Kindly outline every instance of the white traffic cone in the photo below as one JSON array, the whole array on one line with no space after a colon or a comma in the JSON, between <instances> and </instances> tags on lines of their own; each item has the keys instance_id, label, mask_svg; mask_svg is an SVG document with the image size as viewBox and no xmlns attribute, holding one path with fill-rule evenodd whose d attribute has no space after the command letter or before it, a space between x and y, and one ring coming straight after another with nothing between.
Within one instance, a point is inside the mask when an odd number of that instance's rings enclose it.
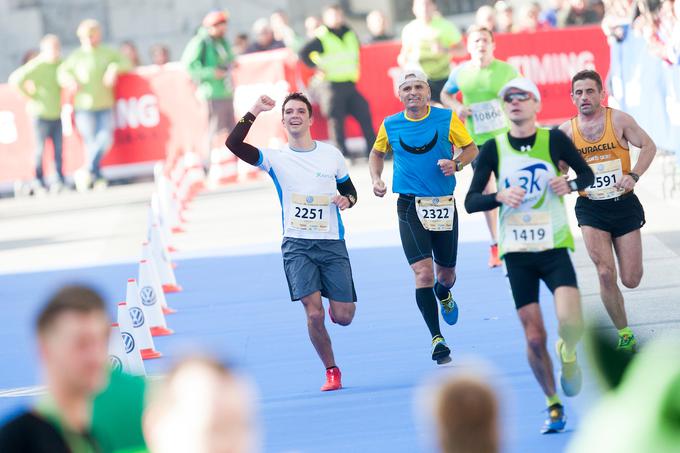
<instances>
[{"instance_id":1,"label":"white traffic cone","mask_svg":"<svg viewBox=\"0 0 680 453\"><path fill-rule=\"evenodd\" d=\"M154 168L154 178L160 204L160 211L161 219L168 222L172 233L180 233L185 231L182 227L179 215L179 206L174 198L172 187L172 184L168 181L163 172L163 168L161 163L157 163Z\"/></svg>"},{"instance_id":2,"label":"white traffic cone","mask_svg":"<svg viewBox=\"0 0 680 453\"><path fill-rule=\"evenodd\" d=\"M123 372L130 374L130 369L121 334L121 331L118 324L112 324L109 340L108 349L109 361L112 371Z\"/></svg>"},{"instance_id":3,"label":"white traffic cone","mask_svg":"<svg viewBox=\"0 0 680 453\"><path fill-rule=\"evenodd\" d=\"M134 330L129 310L125 302L118 303L118 322L131 374L139 376L146 376L146 373L140 350L140 345L134 335Z\"/></svg>"},{"instance_id":4,"label":"white traffic cone","mask_svg":"<svg viewBox=\"0 0 680 453\"><path fill-rule=\"evenodd\" d=\"M159 226L155 223L151 228L150 242L146 245L150 249L150 253L156 266L161 284L165 293L182 292L182 287L177 283L173 268L171 259L163 241L162 234Z\"/></svg>"},{"instance_id":5,"label":"white traffic cone","mask_svg":"<svg viewBox=\"0 0 680 453\"><path fill-rule=\"evenodd\" d=\"M159 274L159 269L151 248L147 240L142 243L142 260L146 260L149 264L150 270L152 275L152 279L155 283L161 290L161 292L166 293L163 286ZM174 314L178 311L170 307L167 303L167 300L164 295L161 299L162 307L162 311L164 315Z\"/></svg>"},{"instance_id":6,"label":"white traffic cone","mask_svg":"<svg viewBox=\"0 0 680 453\"><path fill-rule=\"evenodd\" d=\"M144 314L143 308L139 300L139 291L136 279L128 279L126 295L126 301L133 327L134 337L139 343L141 356L143 360L153 359L162 357L162 353L156 350L155 347L148 322Z\"/></svg>"},{"instance_id":7,"label":"white traffic cone","mask_svg":"<svg viewBox=\"0 0 680 453\"><path fill-rule=\"evenodd\" d=\"M156 224L160 225L161 235L164 244L168 252L175 252L178 250L171 244L171 232L169 224L167 221L164 222L160 212L160 204L158 194L154 192L152 195L148 218L147 240L151 241L151 229L152 225Z\"/></svg>"},{"instance_id":8,"label":"white traffic cone","mask_svg":"<svg viewBox=\"0 0 680 453\"><path fill-rule=\"evenodd\" d=\"M168 328L162 309L163 304L165 300L164 295L160 286L155 278L155 273L149 262L145 260L141 260L139 264L139 298L142 304L145 316L149 323L152 336L161 336L173 334L174 332Z\"/></svg>"},{"instance_id":9,"label":"white traffic cone","mask_svg":"<svg viewBox=\"0 0 680 453\"><path fill-rule=\"evenodd\" d=\"M237 158L230 150L225 147L211 149L210 158L210 166L208 174L208 180L211 187L216 188L220 186L236 182L238 178L237 162Z\"/></svg>"}]
</instances>

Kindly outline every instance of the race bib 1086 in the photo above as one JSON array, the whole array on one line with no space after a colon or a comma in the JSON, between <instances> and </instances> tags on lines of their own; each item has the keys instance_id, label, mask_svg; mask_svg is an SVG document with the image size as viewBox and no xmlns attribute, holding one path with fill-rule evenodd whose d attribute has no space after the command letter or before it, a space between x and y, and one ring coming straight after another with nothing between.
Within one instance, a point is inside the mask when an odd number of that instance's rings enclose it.
<instances>
[{"instance_id":1,"label":"race bib 1086","mask_svg":"<svg viewBox=\"0 0 680 453\"><path fill-rule=\"evenodd\" d=\"M508 215L504 220L504 242L503 247L506 252L537 252L547 250L554 248L554 240L550 213L546 212L522 212Z\"/></svg>"},{"instance_id":2,"label":"race bib 1086","mask_svg":"<svg viewBox=\"0 0 680 453\"><path fill-rule=\"evenodd\" d=\"M418 217L425 229L431 231L452 231L455 211L454 197L452 195L441 197L416 197L415 200Z\"/></svg>"},{"instance_id":3,"label":"race bib 1086","mask_svg":"<svg viewBox=\"0 0 680 453\"><path fill-rule=\"evenodd\" d=\"M314 195L292 194L291 198L290 227L294 229L304 231L325 232L329 232L330 204L330 195Z\"/></svg>"},{"instance_id":4,"label":"race bib 1086","mask_svg":"<svg viewBox=\"0 0 680 453\"><path fill-rule=\"evenodd\" d=\"M479 134L496 131L502 129L506 126L504 114L498 100L495 99L485 102L476 103L469 105L472 112L472 119L474 130L474 132Z\"/></svg>"}]
</instances>

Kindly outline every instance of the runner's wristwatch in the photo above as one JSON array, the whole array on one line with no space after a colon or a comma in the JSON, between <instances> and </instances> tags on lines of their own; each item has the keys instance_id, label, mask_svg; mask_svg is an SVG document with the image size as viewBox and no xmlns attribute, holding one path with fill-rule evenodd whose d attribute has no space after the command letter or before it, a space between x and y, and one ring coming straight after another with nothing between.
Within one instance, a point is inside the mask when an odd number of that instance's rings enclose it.
<instances>
[{"instance_id":1,"label":"runner's wristwatch","mask_svg":"<svg viewBox=\"0 0 680 453\"><path fill-rule=\"evenodd\" d=\"M636 173L632 172L629 172L628 175L632 178L633 178L636 183L637 183L640 177L641 176Z\"/></svg>"},{"instance_id":2,"label":"runner's wristwatch","mask_svg":"<svg viewBox=\"0 0 680 453\"><path fill-rule=\"evenodd\" d=\"M577 185L576 180L572 180L568 182L569 187L572 192L579 190Z\"/></svg>"},{"instance_id":3,"label":"runner's wristwatch","mask_svg":"<svg viewBox=\"0 0 680 453\"><path fill-rule=\"evenodd\" d=\"M454 161L456 165L455 167L457 172L461 171L464 167L464 164L460 161L456 159Z\"/></svg>"}]
</instances>

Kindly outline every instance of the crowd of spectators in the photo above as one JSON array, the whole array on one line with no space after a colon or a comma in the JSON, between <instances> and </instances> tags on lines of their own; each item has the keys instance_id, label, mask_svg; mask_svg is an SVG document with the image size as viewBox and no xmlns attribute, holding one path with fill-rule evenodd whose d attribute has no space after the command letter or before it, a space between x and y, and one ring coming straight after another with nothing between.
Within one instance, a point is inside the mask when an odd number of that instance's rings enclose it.
<instances>
[{"instance_id":1,"label":"crowd of spectators","mask_svg":"<svg viewBox=\"0 0 680 453\"><path fill-rule=\"evenodd\" d=\"M621 41L631 32L644 38L648 43L650 51L666 62L675 65L680 64L680 0L663 0L659 1L643 0L605 0L606 13L602 23L602 27L609 38L614 41Z\"/></svg>"}]
</instances>

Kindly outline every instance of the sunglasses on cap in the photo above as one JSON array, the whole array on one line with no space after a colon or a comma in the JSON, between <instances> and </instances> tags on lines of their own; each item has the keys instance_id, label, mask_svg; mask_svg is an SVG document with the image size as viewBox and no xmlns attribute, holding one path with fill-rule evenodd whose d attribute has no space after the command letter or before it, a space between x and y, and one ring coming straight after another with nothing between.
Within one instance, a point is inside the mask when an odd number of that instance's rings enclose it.
<instances>
[{"instance_id":1,"label":"sunglasses on cap","mask_svg":"<svg viewBox=\"0 0 680 453\"><path fill-rule=\"evenodd\" d=\"M531 98L531 94L526 92L515 92L513 93L509 93L504 96L503 99L504 102L509 103L513 102L515 100L522 102L529 100Z\"/></svg>"}]
</instances>

